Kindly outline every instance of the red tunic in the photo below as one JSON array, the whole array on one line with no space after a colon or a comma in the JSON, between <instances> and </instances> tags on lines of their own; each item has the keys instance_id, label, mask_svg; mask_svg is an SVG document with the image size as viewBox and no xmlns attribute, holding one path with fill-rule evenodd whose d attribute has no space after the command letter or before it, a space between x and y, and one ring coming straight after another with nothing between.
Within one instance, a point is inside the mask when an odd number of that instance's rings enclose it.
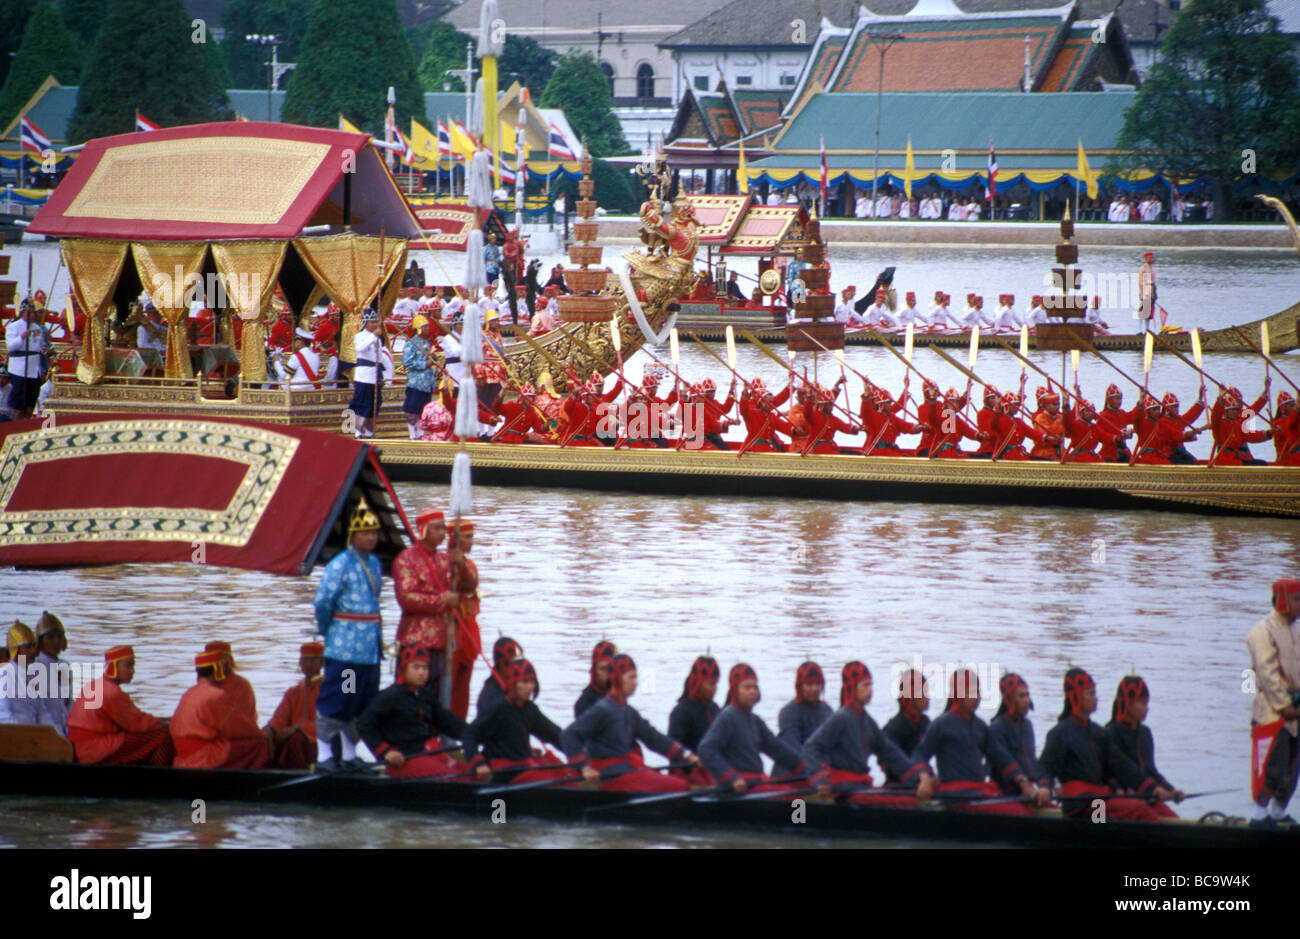
<instances>
[{"instance_id":1,"label":"red tunic","mask_svg":"<svg viewBox=\"0 0 1300 939\"><path fill-rule=\"evenodd\" d=\"M978 432L954 410L951 415L953 423L952 433L945 433L943 428L948 419L940 407L935 425L939 429L932 454L937 457L954 458L963 458L968 455L958 447L961 439L978 440Z\"/></svg>"},{"instance_id":2,"label":"red tunic","mask_svg":"<svg viewBox=\"0 0 1300 939\"><path fill-rule=\"evenodd\" d=\"M1083 419L1075 413L1071 412L1065 416L1066 432L1069 439L1069 448L1065 462L1100 462L1101 458L1095 452L1101 440L1098 431L1099 421L1089 422Z\"/></svg>"},{"instance_id":3,"label":"red tunic","mask_svg":"<svg viewBox=\"0 0 1300 939\"><path fill-rule=\"evenodd\" d=\"M856 428L824 410L817 408L808 412L809 428L809 440L805 442L803 452L810 452L820 454L840 454L834 439L835 432L856 433Z\"/></svg>"},{"instance_id":4,"label":"red tunic","mask_svg":"<svg viewBox=\"0 0 1300 939\"><path fill-rule=\"evenodd\" d=\"M439 651L446 649L447 608L443 602L450 580L450 566L446 553L439 551L434 556L421 544L416 543L403 550L394 561L392 571L395 595L402 612L396 635L398 645L413 644Z\"/></svg>"},{"instance_id":5,"label":"red tunic","mask_svg":"<svg viewBox=\"0 0 1300 939\"><path fill-rule=\"evenodd\" d=\"M784 446L786 442L777 437L778 431L788 437L794 435L794 428L775 410L762 411L749 400L742 400L740 407L740 413L746 428L746 440L742 448L747 452L779 452L778 444Z\"/></svg>"},{"instance_id":6,"label":"red tunic","mask_svg":"<svg viewBox=\"0 0 1300 939\"><path fill-rule=\"evenodd\" d=\"M164 729L165 721L141 711L133 703L130 696L115 680L101 676L86 686L73 704L68 716L68 738L73 743L76 761L82 763L115 763L131 738L158 732Z\"/></svg>"},{"instance_id":7,"label":"red tunic","mask_svg":"<svg viewBox=\"0 0 1300 939\"><path fill-rule=\"evenodd\" d=\"M1285 416L1275 417L1272 425L1274 433L1274 443L1277 455L1275 461L1276 465L1300 466L1300 410L1294 410Z\"/></svg>"},{"instance_id":8,"label":"red tunic","mask_svg":"<svg viewBox=\"0 0 1300 939\"><path fill-rule=\"evenodd\" d=\"M233 670L222 684L223 689L238 705L243 711L248 720L255 726L259 724L254 690L250 682Z\"/></svg>"},{"instance_id":9,"label":"red tunic","mask_svg":"<svg viewBox=\"0 0 1300 939\"><path fill-rule=\"evenodd\" d=\"M312 679L304 679L287 690L268 725L274 730L281 731L296 727L300 729L312 739L316 739L315 727L316 703L320 689L320 675Z\"/></svg>"},{"instance_id":10,"label":"red tunic","mask_svg":"<svg viewBox=\"0 0 1300 939\"><path fill-rule=\"evenodd\" d=\"M1126 428L1133 423L1138 412L1137 408L1127 411L1105 408L1097 414L1094 424L1094 433L1100 445L1098 456L1102 461L1113 462L1119 460L1118 447L1123 440Z\"/></svg>"},{"instance_id":11,"label":"red tunic","mask_svg":"<svg viewBox=\"0 0 1300 939\"><path fill-rule=\"evenodd\" d=\"M922 430L917 450L927 450L932 447L935 433L941 426L944 407L942 401L936 400L925 400L917 407L917 417L918 423L928 425L928 429Z\"/></svg>"},{"instance_id":12,"label":"red tunic","mask_svg":"<svg viewBox=\"0 0 1300 939\"><path fill-rule=\"evenodd\" d=\"M203 678L184 693L170 722L169 728L177 753L174 765L179 767L260 769L266 767L273 758L271 745L256 723L249 720L240 701L211 679Z\"/></svg>"},{"instance_id":13,"label":"red tunic","mask_svg":"<svg viewBox=\"0 0 1300 939\"><path fill-rule=\"evenodd\" d=\"M874 449L869 452L879 452L898 455L900 451L896 442L900 434L909 434L916 433L918 429L917 425L909 423L890 412L880 410L869 397L864 396L861 403L859 417L866 434L866 442L864 446L864 455L869 451L865 449L875 441Z\"/></svg>"},{"instance_id":14,"label":"red tunic","mask_svg":"<svg viewBox=\"0 0 1300 939\"><path fill-rule=\"evenodd\" d=\"M566 446L602 446L594 436L594 427L598 419L595 408L591 408L576 397L570 396L564 399L561 409L565 419L564 425L567 429L565 434ZM591 433L585 429L591 424Z\"/></svg>"},{"instance_id":15,"label":"red tunic","mask_svg":"<svg viewBox=\"0 0 1300 939\"><path fill-rule=\"evenodd\" d=\"M499 397L494 403L494 412L504 418L502 426L493 437L493 442L512 443L526 443L530 432L545 435L547 431L543 418L536 408L516 400L505 400Z\"/></svg>"}]
</instances>

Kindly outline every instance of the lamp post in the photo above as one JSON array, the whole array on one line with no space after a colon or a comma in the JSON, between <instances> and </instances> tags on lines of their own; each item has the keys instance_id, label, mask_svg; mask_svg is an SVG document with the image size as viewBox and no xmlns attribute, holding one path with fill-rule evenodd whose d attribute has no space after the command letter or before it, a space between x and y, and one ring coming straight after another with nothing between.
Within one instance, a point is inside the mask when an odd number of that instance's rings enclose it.
<instances>
[{"instance_id":1,"label":"lamp post","mask_svg":"<svg viewBox=\"0 0 1300 939\"><path fill-rule=\"evenodd\" d=\"M872 206L872 217L875 217L877 200L879 147L884 58L887 51L893 44L906 38L901 32L893 31L870 31L865 34L871 43L880 46L880 59L877 98L877 109L875 125L875 146L873 158Z\"/></svg>"},{"instance_id":2,"label":"lamp post","mask_svg":"<svg viewBox=\"0 0 1300 939\"><path fill-rule=\"evenodd\" d=\"M257 46L267 46L271 47L271 53L266 63L268 70L267 122L272 122L272 93L278 79L283 71L287 71L292 65L286 63L283 67L278 61L278 46L282 44L283 40L273 34L247 34L245 40Z\"/></svg>"}]
</instances>

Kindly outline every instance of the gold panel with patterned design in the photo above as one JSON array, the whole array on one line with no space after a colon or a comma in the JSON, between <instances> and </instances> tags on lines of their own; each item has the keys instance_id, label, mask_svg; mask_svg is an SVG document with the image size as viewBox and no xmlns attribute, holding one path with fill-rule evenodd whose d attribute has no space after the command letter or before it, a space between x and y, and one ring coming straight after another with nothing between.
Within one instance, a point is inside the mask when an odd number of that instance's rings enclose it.
<instances>
[{"instance_id":1,"label":"gold panel with patterned design","mask_svg":"<svg viewBox=\"0 0 1300 939\"><path fill-rule=\"evenodd\" d=\"M253 225L271 225L280 221L330 151L329 144L253 137L204 137L138 143L109 149L65 212L64 216Z\"/></svg>"}]
</instances>

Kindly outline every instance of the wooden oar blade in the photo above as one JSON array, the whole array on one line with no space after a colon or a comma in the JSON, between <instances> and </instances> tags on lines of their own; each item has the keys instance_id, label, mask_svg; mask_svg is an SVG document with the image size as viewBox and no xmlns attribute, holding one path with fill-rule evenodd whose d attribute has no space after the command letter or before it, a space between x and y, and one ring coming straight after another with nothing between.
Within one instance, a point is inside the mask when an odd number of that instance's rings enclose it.
<instances>
[{"instance_id":1,"label":"wooden oar blade","mask_svg":"<svg viewBox=\"0 0 1300 939\"><path fill-rule=\"evenodd\" d=\"M979 347L980 326L977 322L972 328L971 333L968 357L968 364L971 371L975 366L977 359Z\"/></svg>"},{"instance_id":2,"label":"wooden oar blade","mask_svg":"<svg viewBox=\"0 0 1300 939\"><path fill-rule=\"evenodd\" d=\"M1144 376L1149 376L1153 356L1154 344L1154 335L1150 332L1146 332L1144 342L1143 365Z\"/></svg>"},{"instance_id":3,"label":"wooden oar blade","mask_svg":"<svg viewBox=\"0 0 1300 939\"><path fill-rule=\"evenodd\" d=\"M1027 357L1029 350L1029 331L1027 325L1022 325L1020 331L1019 344L1021 356Z\"/></svg>"},{"instance_id":4,"label":"wooden oar blade","mask_svg":"<svg viewBox=\"0 0 1300 939\"><path fill-rule=\"evenodd\" d=\"M725 329L728 364L734 372L737 360L736 353L736 347L734 330L732 325L728 324Z\"/></svg>"},{"instance_id":5,"label":"wooden oar blade","mask_svg":"<svg viewBox=\"0 0 1300 939\"><path fill-rule=\"evenodd\" d=\"M611 340L616 353L621 353L621 332L619 327L617 315L611 317Z\"/></svg>"},{"instance_id":6,"label":"wooden oar blade","mask_svg":"<svg viewBox=\"0 0 1300 939\"><path fill-rule=\"evenodd\" d=\"M1203 362L1199 328L1193 328L1190 332L1191 345L1193 354L1193 359L1197 367L1200 368Z\"/></svg>"},{"instance_id":7,"label":"wooden oar blade","mask_svg":"<svg viewBox=\"0 0 1300 939\"><path fill-rule=\"evenodd\" d=\"M914 323L908 322L906 329L905 337L904 358L905 362L911 363L914 346Z\"/></svg>"},{"instance_id":8,"label":"wooden oar blade","mask_svg":"<svg viewBox=\"0 0 1300 939\"><path fill-rule=\"evenodd\" d=\"M1263 320L1260 325L1261 329L1261 349L1262 353L1265 358L1271 358L1270 340L1267 320Z\"/></svg>"},{"instance_id":9,"label":"wooden oar blade","mask_svg":"<svg viewBox=\"0 0 1300 939\"><path fill-rule=\"evenodd\" d=\"M670 340L671 360L675 370L679 370L679 338L677 329L675 327L670 330Z\"/></svg>"}]
</instances>

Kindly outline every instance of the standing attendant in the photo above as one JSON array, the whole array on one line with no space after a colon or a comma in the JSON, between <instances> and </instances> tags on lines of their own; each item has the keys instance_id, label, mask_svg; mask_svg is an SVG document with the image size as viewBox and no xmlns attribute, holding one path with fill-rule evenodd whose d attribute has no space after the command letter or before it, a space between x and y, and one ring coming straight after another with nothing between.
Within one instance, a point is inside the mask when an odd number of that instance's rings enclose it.
<instances>
[{"instance_id":1,"label":"standing attendant","mask_svg":"<svg viewBox=\"0 0 1300 939\"><path fill-rule=\"evenodd\" d=\"M413 645L429 649L435 691L439 690L445 667L445 652L448 627L459 604L459 596L451 588L451 565L446 553L438 549L446 536L445 519L441 511L429 510L416 517L417 540L398 554L391 568L397 602L402 612L396 635L397 646Z\"/></svg>"},{"instance_id":2,"label":"standing attendant","mask_svg":"<svg viewBox=\"0 0 1300 939\"><path fill-rule=\"evenodd\" d=\"M382 402L383 356L385 352L380 339L380 324L376 310L368 309L363 313L363 329L355 335L354 344L357 361L353 372L354 392L349 408L359 421L355 434L357 438L373 438L379 408Z\"/></svg>"},{"instance_id":3,"label":"standing attendant","mask_svg":"<svg viewBox=\"0 0 1300 939\"><path fill-rule=\"evenodd\" d=\"M1155 311L1157 303L1157 297L1156 278L1153 266L1154 258L1153 252L1148 251L1143 253L1143 262L1138 272L1139 302L1138 316L1143 322L1143 329L1152 332L1158 331L1155 321Z\"/></svg>"},{"instance_id":4,"label":"standing attendant","mask_svg":"<svg viewBox=\"0 0 1300 939\"><path fill-rule=\"evenodd\" d=\"M584 780L590 783L600 782L603 789L616 791L673 792L688 791L689 785L684 779L647 769L637 746L638 740L654 751L673 760L700 765L699 757L679 743L655 730L627 701L637 688L637 673L634 661L626 654L614 655L610 665L610 690L562 732L563 747L570 760L577 762Z\"/></svg>"},{"instance_id":5,"label":"standing attendant","mask_svg":"<svg viewBox=\"0 0 1300 939\"><path fill-rule=\"evenodd\" d=\"M324 651L324 644L317 642L308 642L300 646L299 669L304 679L288 689L264 730L270 730L275 751L275 766L284 769L305 769L313 762L316 752L316 713Z\"/></svg>"},{"instance_id":6,"label":"standing attendant","mask_svg":"<svg viewBox=\"0 0 1300 939\"><path fill-rule=\"evenodd\" d=\"M1175 787L1160 773L1155 764L1153 734L1143 723L1148 713L1150 695L1148 686L1139 676L1129 675L1122 679L1118 687L1112 708L1111 720L1106 726L1106 731L1122 752L1154 781L1153 791L1159 800L1151 807L1160 815L1171 819L1179 816L1167 806L1166 801L1181 802L1186 794Z\"/></svg>"},{"instance_id":7,"label":"standing attendant","mask_svg":"<svg viewBox=\"0 0 1300 939\"><path fill-rule=\"evenodd\" d=\"M382 583L382 565L373 552L379 541L380 521L362 498L350 521L348 547L328 563L314 599L318 631L325 636L324 667L317 703L317 767L326 771L341 768L332 750L335 739L340 741L342 764L357 765L356 744L360 737L354 722L378 692L382 633L380 602Z\"/></svg>"},{"instance_id":8,"label":"standing attendant","mask_svg":"<svg viewBox=\"0 0 1300 939\"><path fill-rule=\"evenodd\" d=\"M9 407L15 411L18 419L30 417L36 406L43 376L42 358L49 353L50 345L44 328L39 321L35 305L30 301L22 301L19 315L6 327L6 344L8 352L8 371L13 389L10 396Z\"/></svg>"},{"instance_id":9,"label":"standing attendant","mask_svg":"<svg viewBox=\"0 0 1300 939\"><path fill-rule=\"evenodd\" d=\"M429 319L423 315L417 315L413 322L415 333L403 346L402 357L407 375L405 396L402 409L407 421L410 439L420 439L419 421L425 407L430 401L437 384L438 374L435 349L430 340L432 329Z\"/></svg>"},{"instance_id":10,"label":"standing attendant","mask_svg":"<svg viewBox=\"0 0 1300 939\"><path fill-rule=\"evenodd\" d=\"M1285 811L1297 784L1297 771L1300 767L1300 744L1296 738L1300 726L1300 644L1300 579L1280 578L1272 586L1272 611L1247 633L1246 643L1250 652L1256 691L1251 710L1252 772L1252 795L1255 807L1251 825L1255 827L1273 827L1280 823L1295 825L1295 820Z\"/></svg>"},{"instance_id":11,"label":"standing attendant","mask_svg":"<svg viewBox=\"0 0 1300 939\"><path fill-rule=\"evenodd\" d=\"M824 675L819 665L812 661L806 661L797 668L795 686L796 696L781 709L778 715L778 737L800 753L805 742L834 713L831 707L822 700L824 689ZM799 761L788 763L777 760L773 767L773 775L778 776L792 775Z\"/></svg>"},{"instance_id":12,"label":"standing attendant","mask_svg":"<svg viewBox=\"0 0 1300 939\"><path fill-rule=\"evenodd\" d=\"M472 671L481 649L481 640L477 617L480 610L479 579L476 565L469 557L473 545L474 525L470 519L460 518L446 525L448 537L448 558L451 570L450 584L458 598L454 613L455 642L451 672L450 710L462 720L467 719Z\"/></svg>"},{"instance_id":13,"label":"standing attendant","mask_svg":"<svg viewBox=\"0 0 1300 939\"><path fill-rule=\"evenodd\" d=\"M166 721L141 711L122 687L134 680L135 658L132 646L115 646L105 652L105 669L103 674L86 685L73 705L68 717L68 736L73 745L76 762L82 763L170 766L176 754Z\"/></svg>"},{"instance_id":14,"label":"standing attendant","mask_svg":"<svg viewBox=\"0 0 1300 939\"><path fill-rule=\"evenodd\" d=\"M761 753L766 753L776 764L800 766L801 752L772 733L763 720L752 711L761 697L755 671L748 664L738 664L730 670L727 704L703 738L700 747L700 754L706 768L719 785L731 785L735 792L743 793L753 786L761 791L770 780L763 772Z\"/></svg>"}]
</instances>

